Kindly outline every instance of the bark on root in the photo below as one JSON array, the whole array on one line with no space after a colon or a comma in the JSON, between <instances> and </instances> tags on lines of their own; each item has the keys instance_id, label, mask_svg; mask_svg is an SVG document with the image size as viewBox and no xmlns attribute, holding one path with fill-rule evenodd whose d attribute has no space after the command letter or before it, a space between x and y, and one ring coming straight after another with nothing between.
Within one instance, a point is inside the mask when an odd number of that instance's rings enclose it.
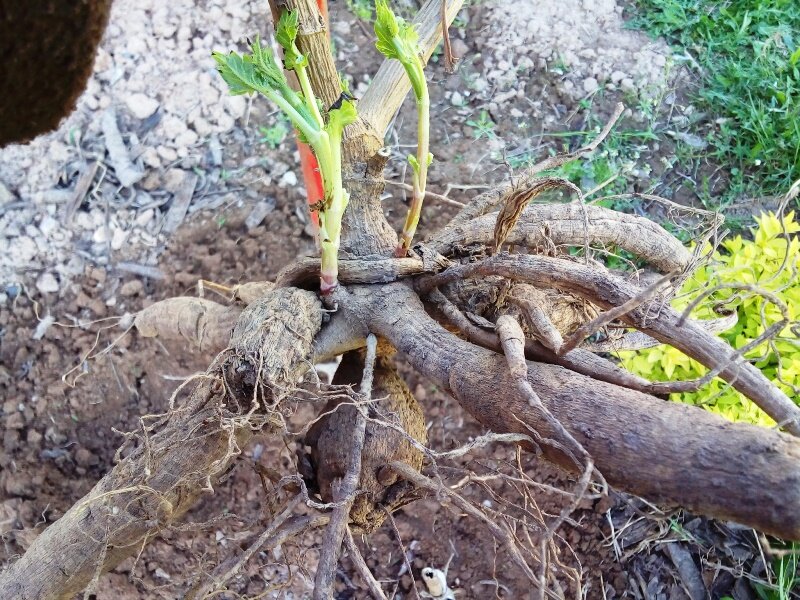
<instances>
[{"instance_id":1,"label":"bark on root","mask_svg":"<svg viewBox=\"0 0 800 600\"><path fill-rule=\"evenodd\" d=\"M321 306L314 294L296 289L280 289L272 293L241 317L229 352L197 380L189 399L157 420L155 430L142 433L134 449L82 499L37 538L25 555L0 575L0 598L41 599L67 599L84 589L98 573L105 572L139 551L150 540L181 517L201 495L213 491L213 487L255 431L266 427L274 418L269 411L254 412L253 385L256 380L263 382L262 390L274 406L281 398L281 391L291 389L312 358L312 341L321 324ZM258 362L248 362L239 355L243 348L249 357L258 355Z\"/></svg>"},{"instance_id":2,"label":"bark on root","mask_svg":"<svg viewBox=\"0 0 800 600\"><path fill-rule=\"evenodd\" d=\"M705 515L737 521L786 539L800 539L800 440L786 434L745 424L734 424L697 407L663 401L641 393L591 379L559 366L529 362L529 382L547 408L589 452L597 468L611 485L655 502L671 505L676 504ZM518 395L502 355L475 346L451 334L425 313L419 299L404 285L396 284L378 289L355 288L340 297L344 319L351 310L360 315L370 315L367 327L390 341L412 366L444 389L449 391L470 414L492 431L531 434L536 431L543 440L558 439L545 418ZM575 464L559 450L542 441L539 448L549 460L573 470Z\"/></svg>"}]
</instances>

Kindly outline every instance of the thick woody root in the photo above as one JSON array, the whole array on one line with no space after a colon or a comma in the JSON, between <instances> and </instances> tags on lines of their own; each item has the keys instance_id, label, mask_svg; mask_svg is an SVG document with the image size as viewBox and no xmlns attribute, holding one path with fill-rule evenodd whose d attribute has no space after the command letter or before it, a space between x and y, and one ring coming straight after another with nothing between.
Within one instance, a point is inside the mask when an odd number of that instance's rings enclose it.
<instances>
[{"instance_id":1,"label":"thick woody root","mask_svg":"<svg viewBox=\"0 0 800 600\"><path fill-rule=\"evenodd\" d=\"M208 289L226 297L232 304L224 305L204 298L184 297L171 298L157 302L137 312L134 322L139 334L147 338L157 337L163 341L184 341L201 350L207 350L218 352L228 345L232 331L245 306L250 304L269 293L274 287L271 282L251 282L231 287L222 286L209 282L201 281L198 287L202 290Z\"/></svg>"},{"instance_id":2,"label":"thick woody root","mask_svg":"<svg viewBox=\"0 0 800 600\"><path fill-rule=\"evenodd\" d=\"M658 270L665 273L688 267L692 255L679 241L660 226L646 218L622 213L601 207L572 202L568 204L533 205L524 210L516 224L505 239L505 243L547 251L560 247L580 247L599 244L619 247L645 260ZM498 218L498 214L487 214L471 220L447 226L433 237L429 244L434 250L446 256L450 255L460 248L487 247L492 244L495 224Z\"/></svg>"},{"instance_id":3,"label":"thick woody root","mask_svg":"<svg viewBox=\"0 0 800 600\"><path fill-rule=\"evenodd\" d=\"M146 426L137 447L97 484L93 490L38 537L27 553L0 576L0 598L68 599L88 585L98 573L107 571L129 556L137 554L147 542L182 516L204 492L209 492L257 429L282 422L278 413L258 409L253 402L255 385L259 385L259 397L274 407L308 367L313 357L312 341L322 322L321 306L313 294L295 289L279 289L249 306L240 319L229 349L207 372L186 383L196 385L186 402L164 415L152 426Z\"/></svg>"},{"instance_id":4,"label":"thick woody root","mask_svg":"<svg viewBox=\"0 0 800 600\"><path fill-rule=\"evenodd\" d=\"M651 396L591 379L554 365L529 363L529 383L548 410L587 451L608 483L620 489L663 504L683 506L704 515L733 520L786 539L800 539L800 440L771 430L743 424L733 424L700 408L674 403L666 403ZM451 393L469 413L494 432L531 434L534 430L544 440L559 438L550 425L518 392L502 355L476 347L447 332L426 314L418 298L404 285L396 284L378 289L356 287L339 293L340 312L334 320L353 314L372 316L364 326L389 340L417 370ZM540 449L548 459L572 470L575 463L560 450L543 442Z\"/></svg>"},{"instance_id":5,"label":"thick woody root","mask_svg":"<svg viewBox=\"0 0 800 600\"><path fill-rule=\"evenodd\" d=\"M423 445L428 442L423 410L390 360L394 350L382 343L375 363L371 402L361 407L367 416L365 444L363 448L359 491L350 514L350 523L357 530L367 532L374 531L382 524L386 516L385 509L395 510L412 499L406 496L408 489L387 466L390 462L401 461L418 471L422 468L423 455L411 444L410 438ZM316 482L322 499L327 502L335 501L333 491L336 481L344 477L351 459L349 442L359 409L351 403L343 403L343 399L333 399L322 410L323 417L316 421L304 440L310 447ZM356 351L345 354L334 377L333 384L351 385L361 381L364 364L364 351ZM397 426L405 435L381 425L379 421L386 421Z\"/></svg>"},{"instance_id":6,"label":"thick woody root","mask_svg":"<svg viewBox=\"0 0 800 600\"><path fill-rule=\"evenodd\" d=\"M710 334L695 322L684 318L662 302L658 302L655 307L647 306L636 308L620 317L623 322L664 343L670 344L709 368L718 371L719 376L755 403L786 430L800 436L800 408L750 363L742 360L735 350L722 340ZM466 277L498 275L511 279L525 281L539 287L558 289L576 294L605 309L620 307L637 296L638 291L625 281L600 269L585 266L569 260L538 256L498 255L477 263L458 265L441 274L427 277L419 281L418 287L423 291Z\"/></svg>"},{"instance_id":7,"label":"thick woody root","mask_svg":"<svg viewBox=\"0 0 800 600\"><path fill-rule=\"evenodd\" d=\"M157 337L163 340L182 340L200 349L219 351L227 345L234 326L242 311L241 306L225 306L204 298L176 297L157 302L139 312L135 318L134 323L140 335L147 338Z\"/></svg>"},{"instance_id":8,"label":"thick woody root","mask_svg":"<svg viewBox=\"0 0 800 600\"><path fill-rule=\"evenodd\" d=\"M362 472L362 454L365 446L367 419L365 406L356 405L354 417L347 432L349 439L349 457L344 474L329 484L329 492L335 505L332 511L330 522L325 532L319 558L313 593L314 600L328 600L333 594L333 586L336 577L335 573L343 541L345 539ZM360 399L366 403L371 400L377 349L377 338L373 335L368 335L366 353L363 360L361 382L359 391ZM321 462L325 462L324 455Z\"/></svg>"}]
</instances>

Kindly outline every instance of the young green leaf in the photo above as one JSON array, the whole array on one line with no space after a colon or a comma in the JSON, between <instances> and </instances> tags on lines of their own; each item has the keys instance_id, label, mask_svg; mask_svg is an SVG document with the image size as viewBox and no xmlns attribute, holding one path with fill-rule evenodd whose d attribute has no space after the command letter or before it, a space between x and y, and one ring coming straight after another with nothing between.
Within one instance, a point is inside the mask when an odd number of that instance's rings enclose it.
<instances>
[{"instance_id":1,"label":"young green leaf","mask_svg":"<svg viewBox=\"0 0 800 600\"><path fill-rule=\"evenodd\" d=\"M331 136L341 138L344 127L354 122L357 118L357 113L355 105L353 101L343 96L337 104L328 113L328 122L325 129Z\"/></svg>"},{"instance_id":2,"label":"young green leaf","mask_svg":"<svg viewBox=\"0 0 800 600\"><path fill-rule=\"evenodd\" d=\"M259 38L257 35L255 39L250 45L252 56L252 60L259 74L263 77L264 81L269 87L279 90L289 85L283 71L277 62L271 49L267 46L262 46Z\"/></svg>"},{"instance_id":3,"label":"young green leaf","mask_svg":"<svg viewBox=\"0 0 800 600\"><path fill-rule=\"evenodd\" d=\"M217 69L229 88L231 95L239 95L256 92L259 85L256 69L252 62L245 57L233 52L227 55L217 52L213 52L212 55L217 64Z\"/></svg>"},{"instance_id":4,"label":"young green leaf","mask_svg":"<svg viewBox=\"0 0 800 600\"><path fill-rule=\"evenodd\" d=\"M376 0L376 13L375 32L378 38L376 45L377 49L385 56L390 59L396 59L402 62L408 61L418 54L418 34L412 25L406 23L402 18L398 18L388 6L387 0Z\"/></svg>"},{"instance_id":5,"label":"young green leaf","mask_svg":"<svg viewBox=\"0 0 800 600\"><path fill-rule=\"evenodd\" d=\"M299 17L297 12L289 11L284 11L281 15L278 22L276 33L276 38L281 47L284 49L284 65L287 70L293 70L308 66L308 58L301 53L296 45L296 39L299 29Z\"/></svg>"},{"instance_id":6,"label":"young green leaf","mask_svg":"<svg viewBox=\"0 0 800 600\"><path fill-rule=\"evenodd\" d=\"M376 47L386 58L399 60L404 67L411 82L415 96L419 102L424 95L425 82L422 62L418 45L418 33L413 26L395 15L388 5L387 0L376 0L376 19L374 28L377 38Z\"/></svg>"},{"instance_id":7,"label":"young green leaf","mask_svg":"<svg viewBox=\"0 0 800 600\"><path fill-rule=\"evenodd\" d=\"M283 92L283 88L288 88L288 84L282 69L277 64L271 50L267 47L262 47L258 38L250 45L251 55L241 55L232 50L228 55L213 51L212 55L217 63L220 74L228 85L233 96L247 93L258 92L264 93L266 89Z\"/></svg>"}]
</instances>

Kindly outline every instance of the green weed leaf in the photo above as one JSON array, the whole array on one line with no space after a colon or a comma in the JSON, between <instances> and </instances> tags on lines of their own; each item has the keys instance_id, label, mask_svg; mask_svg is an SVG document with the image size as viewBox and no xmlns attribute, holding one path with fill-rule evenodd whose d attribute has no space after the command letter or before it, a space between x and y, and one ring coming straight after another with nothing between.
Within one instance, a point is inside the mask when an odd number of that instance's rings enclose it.
<instances>
[{"instance_id":1,"label":"green weed leaf","mask_svg":"<svg viewBox=\"0 0 800 600\"><path fill-rule=\"evenodd\" d=\"M710 261L693 272L684 284L673 302L674 309L682 311L707 288L722 287L696 308L692 316L702 320L719 317L714 311L715 305L722 305L737 311L739 323L719 335L734 348L741 348L763 334L766 327L782 320L781 310L759 294L724 287L726 283L749 284L764 288L782 300L786 306L791 323L800 319L800 280L795 274L800 267L800 240L795 235L800 229L800 223L792 211L781 218L770 212L756 218L757 227L750 232L752 240L737 236L724 241L721 251L713 253ZM800 398L793 392L800 384L800 336L788 325L770 345L763 343L745 354L746 359L760 359L755 365L791 398L800 404ZM678 350L668 346L659 346L638 352L627 351L619 353L623 366L633 372L649 379L661 381L673 379L692 380L703 376L707 369ZM700 406L734 421L743 421L769 427L775 423L753 403L720 379L715 379L698 391L672 394L670 399Z\"/></svg>"}]
</instances>

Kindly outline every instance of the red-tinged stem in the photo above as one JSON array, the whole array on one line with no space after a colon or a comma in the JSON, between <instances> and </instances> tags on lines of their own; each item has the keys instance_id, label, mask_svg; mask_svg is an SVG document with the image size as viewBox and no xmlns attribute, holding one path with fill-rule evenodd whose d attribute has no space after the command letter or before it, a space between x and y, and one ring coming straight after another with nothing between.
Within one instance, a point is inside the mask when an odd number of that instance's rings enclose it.
<instances>
[{"instance_id":1,"label":"red-tinged stem","mask_svg":"<svg viewBox=\"0 0 800 600\"><path fill-rule=\"evenodd\" d=\"M297 146L299 151L303 178L307 194L307 202L310 208L324 199L324 191L322 179L317 160L309 146L297 139ZM312 224L312 231L317 244L319 247L319 218L317 212L309 209L310 216ZM326 25L326 31L329 31L328 24L329 24L327 0L317 0L318 7Z\"/></svg>"},{"instance_id":2,"label":"red-tinged stem","mask_svg":"<svg viewBox=\"0 0 800 600\"><path fill-rule=\"evenodd\" d=\"M299 151L303 178L306 189L308 205L313 206L324 199L324 192L323 183L317 160L310 147L305 143L297 139L297 146ZM318 242L319 222L318 213L310 209L310 215L315 238Z\"/></svg>"}]
</instances>

